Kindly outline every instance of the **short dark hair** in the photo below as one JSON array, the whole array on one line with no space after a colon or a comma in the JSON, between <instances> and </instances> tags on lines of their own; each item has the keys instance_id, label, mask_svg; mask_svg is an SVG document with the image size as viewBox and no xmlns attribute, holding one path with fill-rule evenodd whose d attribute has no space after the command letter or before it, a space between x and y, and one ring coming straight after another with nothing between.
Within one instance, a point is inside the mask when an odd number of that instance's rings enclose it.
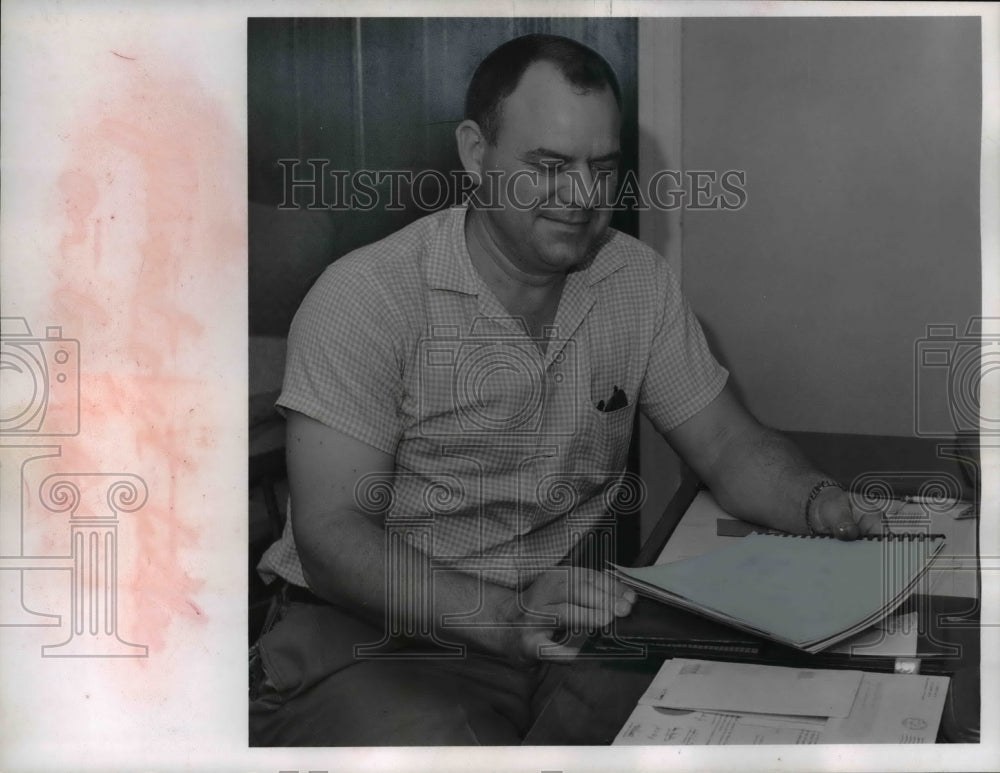
<instances>
[{"instance_id":1,"label":"short dark hair","mask_svg":"<svg viewBox=\"0 0 1000 773\"><path fill-rule=\"evenodd\" d=\"M503 102L516 88L528 67L539 60L554 64L571 85L585 92L610 87L621 110L621 93L619 83L612 67L600 54L575 40L561 36L542 34L529 34L504 43L492 51L478 66L469 84L465 104L465 118L476 121L489 145L494 145L498 136Z\"/></svg>"}]
</instances>

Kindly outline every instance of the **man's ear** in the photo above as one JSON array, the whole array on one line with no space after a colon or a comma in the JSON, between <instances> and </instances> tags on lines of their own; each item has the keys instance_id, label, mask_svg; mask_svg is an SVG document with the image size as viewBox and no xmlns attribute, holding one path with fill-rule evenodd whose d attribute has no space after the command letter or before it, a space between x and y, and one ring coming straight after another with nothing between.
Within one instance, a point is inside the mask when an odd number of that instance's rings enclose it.
<instances>
[{"instance_id":1,"label":"man's ear","mask_svg":"<svg viewBox=\"0 0 1000 773\"><path fill-rule=\"evenodd\" d=\"M482 160L487 144L486 140L478 124L474 121L468 119L461 122L455 131L459 156L465 170L480 179L483 175L483 169Z\"/></svg>"}]
</instances>

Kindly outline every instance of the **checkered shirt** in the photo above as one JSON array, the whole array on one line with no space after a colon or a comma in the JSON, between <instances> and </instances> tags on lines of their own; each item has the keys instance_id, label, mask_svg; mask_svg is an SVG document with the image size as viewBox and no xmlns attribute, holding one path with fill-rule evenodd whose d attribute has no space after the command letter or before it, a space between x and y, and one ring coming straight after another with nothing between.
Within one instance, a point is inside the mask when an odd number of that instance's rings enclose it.
<instances>
[{"instance_id":1,"label":"checkered shirt","mask_svg":"<svg viewBox=\"0 0 1000 773\"><path fill-rule=\"evenodd\" d=\"M435 566L471 572L508 587L522 586L565 557L584 533L608 512L611 491L620 491L637 406L662 433L684 422L718 396L729 374L710 354L700 327L665 260L637 240L609 228L586 267L567 276L554 324L547 329L544 355L520 319L512 319L472 267L464 237L465 208L452 208L423 218L383 240L353 252L332 264L309 292L292 323L280 409L295 410L395 457L395 472L390 481L365 477L357 495L360 509L382 516L385 527L430 552ZM258 567L266 581L278 576L305 587L291 529L295 501L282 536L267 552ZM610 412L597 409L619 387L628 405Z\"/></svg>"}]
</instances>

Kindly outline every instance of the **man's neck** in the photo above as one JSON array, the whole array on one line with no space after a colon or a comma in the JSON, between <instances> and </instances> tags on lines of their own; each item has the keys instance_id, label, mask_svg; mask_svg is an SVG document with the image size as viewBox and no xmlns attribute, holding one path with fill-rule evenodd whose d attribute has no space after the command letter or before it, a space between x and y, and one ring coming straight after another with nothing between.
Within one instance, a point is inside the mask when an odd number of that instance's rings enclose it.
<instances>
[{"instance_id":1,"label":"man's neck","mask_svg":"<svg viewBox=\"0 0 1000 773\"><path fill-rule=\"evenodd\" d=\"M465 224L466 241L473 266L486 285L512 316L524 318L533 335L540 335L541 327L553 323L565 280L565 273L533 274L524 271L514 264L496 244L487 231L484 219L475 209L470 209Z\"/></svg>"}]
</instances>

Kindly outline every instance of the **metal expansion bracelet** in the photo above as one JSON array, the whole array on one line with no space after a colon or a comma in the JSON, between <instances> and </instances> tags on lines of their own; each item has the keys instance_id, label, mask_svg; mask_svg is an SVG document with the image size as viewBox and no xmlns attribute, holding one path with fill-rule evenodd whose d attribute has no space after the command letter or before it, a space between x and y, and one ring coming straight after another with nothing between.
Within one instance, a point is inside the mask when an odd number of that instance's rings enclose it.
<instances>
[{"instance_id":1,"label":"metal expansion bracelet","mask_svg":"<svg viewBox=\"0 0 1000 773\"><path fill-rule=\"evenodd\" d=\"M805 524L810 536L817 536L817 533L813 527L810 518L811 506L823 489L831 487L837 488L843 491L844 487L839 483L828 479L823 479L816 483L811 489L805 506L804 517Z\"/></svg>"}]
</instances>

